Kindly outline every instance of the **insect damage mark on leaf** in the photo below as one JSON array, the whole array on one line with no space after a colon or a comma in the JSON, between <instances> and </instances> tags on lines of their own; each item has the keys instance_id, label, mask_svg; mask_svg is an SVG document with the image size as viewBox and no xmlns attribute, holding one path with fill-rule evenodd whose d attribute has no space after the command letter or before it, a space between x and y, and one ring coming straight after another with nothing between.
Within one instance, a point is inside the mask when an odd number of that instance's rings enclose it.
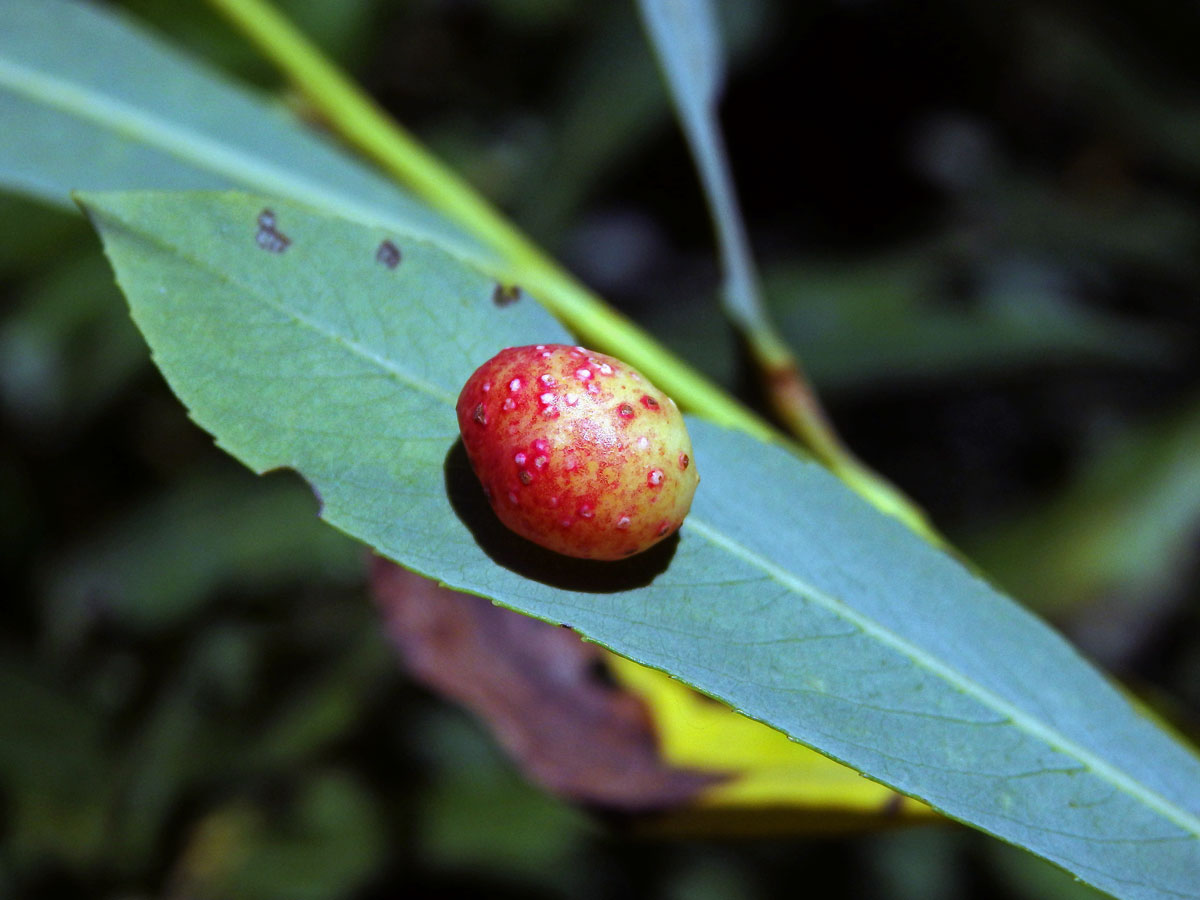
<instances>
[{"instance_id":1,"label":"insect damage mark on leaf","mask_svg":"<svg viewBox=\"0 0 1200 900\"><path fill-rule=\"evenodd\" d=\"M398 267L402 259L402 253L396 244L389 240L383 240L379 246L375 255L375 261L393 270Z\"/></svg>"},{"instance_id":2,"label":"insect damage mark on leaf","mask_svg":"<svg viewBox=\"0 0 1200 900\"><path fill-rule=\"evenodd\" d=\"M521 299L522 292L520 287L516 285L505 285L497 283L493 292L492 298L495 305L502 308L510 305Z\"/></svg>"},{"instance_id":3,"label":"insect damage mark on leaf","mask_svg":"<svg viewBox=\"0 0 1200 900\"><path fill-rule=\"evenodd\" d=\"M276 215L270 208L264 208L257 217L258 230L255 236L256 245L270 253L281 254L287 250L291 243L290 239L276 228Z\"/></svg>"}]
</instances>

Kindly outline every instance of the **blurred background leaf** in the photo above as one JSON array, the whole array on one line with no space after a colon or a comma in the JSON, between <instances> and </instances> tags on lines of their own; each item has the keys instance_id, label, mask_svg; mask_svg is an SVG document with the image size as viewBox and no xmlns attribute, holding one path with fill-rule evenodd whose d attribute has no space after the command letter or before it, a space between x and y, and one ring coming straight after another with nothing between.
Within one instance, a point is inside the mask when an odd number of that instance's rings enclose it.
<instances>
[{"instance_id":1,"label":"blurred background leaf","mask_svg":"<svg viewBox=\"0 0 1200 900\"><path fill-rule=\"evenodd\" d=\"M795 262L773 268L767 275L767 289L779 311L781 326L799 350L815 380L835 392L951 378L997 376L1038 365L1102 364L1150 367L1169 366L1172 356L1186 353L1185 343L1162 330L1089 308L1072 296L1074 287L1053 266L1018 260L998 262L986 271L971 272L979 286L969 305L955 303L949 279L957 267L953 252L936 247L917 247L879 259Z\"/></svg>"},{"instance_id":2,"label":"blurred background leaf","mask_svg":"<svg viewBox=\"0 0 1200 900\"><path fill-rule=\"evenodd\" d=\"M353 160L277 105L221 76L206 63L164 43L130 17L105 12L89 3L47 0L37 4L0 0L7 27L0 34L0 118L9 123L9 139L0 146L0 182L6 189L64 207L71 207L70 191L130 188L191 189L251 188L265 195L295 199L352 219L389 224L400 231L433 236L464 255L491 259L479 242L398 185Z\"/></svg>"},{"instance_id":3,"label":"blurred background leaf","mask_svg":"<svg viewBox=\"0 0 1200 900\"><path fill-rule=\"evenodd\" d=\"M191 473L121 520L99 528L94 540L58 561L46 591L57 623L79 622L81 628L89 617L110 616L140 630L156 630L181 625L210 598L225 592L261 593L284 586L296 589L311 581L335 579L353 586L362 575L363 549L316 519L316 501L307 487L293 478L258 479L239 470L223 469L209 473Z\"/></svg>"}]
</instances>

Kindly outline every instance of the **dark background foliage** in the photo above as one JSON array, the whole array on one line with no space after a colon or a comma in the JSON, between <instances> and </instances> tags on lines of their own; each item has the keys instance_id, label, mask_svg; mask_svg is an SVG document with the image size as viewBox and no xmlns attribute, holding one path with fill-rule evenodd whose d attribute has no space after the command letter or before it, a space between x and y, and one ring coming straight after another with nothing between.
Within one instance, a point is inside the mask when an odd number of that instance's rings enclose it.
<instances>
[{"instance_id":1,"label":"dark background foliage","mask_svg":"<svg viewBox=\"0 0 1200 900\"><path fill-rule=\"evenodd\" d=\"M253 477L213 448L154 373L91 235L80 220L0 197L0 735L0 896L303 898L479 895L757 898L795 889L827 897L1061 897L1088 891L1022 853L950 826L841 838L648 841L555 800L524 783L477 724L403 677L364 590L364 551L315 521L312 495L290 476ZM742 2L723 4L734 63L722 118L769 300L852 447L924 505L957 543L1191 737L1200 732L1200 568L1195 551L1200 502L1200 61L1194 51L1200 13L1186 4L1159 2ZM704 204L631 4L575 0L289 0L281 5L404 122L560 258L684 356L754 404L761 398L715 302L717 272ZM268 90L281 88L270 69L200 2L122 0L121 5L183 47Z\"/></svg>"}]
</instances>

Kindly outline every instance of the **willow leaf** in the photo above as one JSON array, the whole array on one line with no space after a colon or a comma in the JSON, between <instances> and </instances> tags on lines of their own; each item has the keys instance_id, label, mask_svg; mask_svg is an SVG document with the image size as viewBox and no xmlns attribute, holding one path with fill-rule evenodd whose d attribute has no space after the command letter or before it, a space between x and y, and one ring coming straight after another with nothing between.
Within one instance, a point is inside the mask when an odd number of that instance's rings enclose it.
<instances>
[{"instance_id":1,"label":"willow leaf","mask_svg":"<svg viewBox=\"0 0 1200 900\"><path fill-rule=\"evenodd\" d=\"M504 530L492 516L461 452L453 407L457 392L474 367L505 345L566 339L561 329L533 302L499 303L490 278L432 244L305 210L240 194L135 193L83 196L157 364L194 417L226 450L257 471L293 466L322 496L324 519L408 568L539 618L562 623L636 661L656 667L872 777L961 820L1040 854L1118 897L1163 899L1200 896L1200 761L1140 714L1054 631L895 521L880 514L819 466L700 420L690 421L701 482L693 510L678 539L622 564L585 563L543 552ZM288 240L263 240L264 222Z\"/></svg>"}]
</instances>

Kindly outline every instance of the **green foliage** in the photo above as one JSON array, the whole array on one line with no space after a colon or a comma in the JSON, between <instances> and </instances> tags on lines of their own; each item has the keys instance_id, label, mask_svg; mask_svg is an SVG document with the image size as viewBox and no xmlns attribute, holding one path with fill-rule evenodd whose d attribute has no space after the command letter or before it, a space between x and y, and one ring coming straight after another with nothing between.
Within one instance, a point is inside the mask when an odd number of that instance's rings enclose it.
<instances>
[{"instance_id":1,"label":"green foliage","mask_svg":"<svg viewBox=\"0 0 1200 900\"><path fill-rule=\"evenodd\" d=\"M272 87L268 65L211 12L167 0L108 3L0 0L0 183L16 194L0 198L0 588L0 895L369 897L428 892L768 897L802 884L823 895L951 900L978 889L1029 900L1094 892L1031 856L962 830L933 829L816 845L640 844L527 786L471 727L403 685L355 578L363 547L315 520L313 493L293 475L234 472L160 386L113 281L68 197L71 190L238 188L273 198L148 199L109 235L161 359L211 428L256 467L294 466L319 483L326 515L420 568L586 632L672 670L879 777L933 799L957 815L1075 866L1122 897L1151 894L1102 880L1118 870L1195 894L1196 840L1168 842L1171 801L1195 813L1196 761L1139 717L1065 645L949 561L873 515L817 469L697 422L703 484L694 522L633 584L521 557L472 499L446 411L458 377L502 343L563 337L530 298L501 311L490 304L491 279L457 257L496 263L475 238L319 136L293 94L259 95L211 67ZM859 69L884 99L921 55L917 28L897 71L870 70L870 8L717 3L750 83L733 67L734 163L756 140L789 150L769 190L829 180L812 143L933 158L958 173L895 234L838 235L871 224L874 165L854 156L862 189L751 222L774 315L861 448L923 500L962 491L972 559L1049 615L1193 735L1199 666L1193 544L1200 515L1195 456L1195 113L1169 83L1183 71L1165 11L1125 30L1021 8L999 29L981 6L930 15L967 57L1011 59L986 104L968 91L917 102L947 105L969 140L928 150L926 120L904 120L915 146L889 145L887 117L860 103L831 125L817 103ZM667 101L629 5L523 0L462 6L287 0L278 4L527 227L604 284L672 348L732 388L745 378L717 301L689 163L667 137ZM825 17L869 43L795 85L779 56L820 55ZM962 460L961 393L1015 404L981 420L984 451ZM278 257L256 247L257 216L269 203L293 245ZM589 227L632 208L645 217L632 237ZM405 248L395 272L373 261L384 234ZM1005 446L1004 418L1025 417L1024 456ZM287 325L299 302L336 340ZM797 55L784 28L799 21L816 37ZM923 457L934 476L914 477L904 454ZM1029 138L1053 120L1050 150ZM793 148L778 117L805 133ZM974 725L919 715L948 710ZM197 326L217 306L233 317Z\"/></svg>"}]
</instances>

